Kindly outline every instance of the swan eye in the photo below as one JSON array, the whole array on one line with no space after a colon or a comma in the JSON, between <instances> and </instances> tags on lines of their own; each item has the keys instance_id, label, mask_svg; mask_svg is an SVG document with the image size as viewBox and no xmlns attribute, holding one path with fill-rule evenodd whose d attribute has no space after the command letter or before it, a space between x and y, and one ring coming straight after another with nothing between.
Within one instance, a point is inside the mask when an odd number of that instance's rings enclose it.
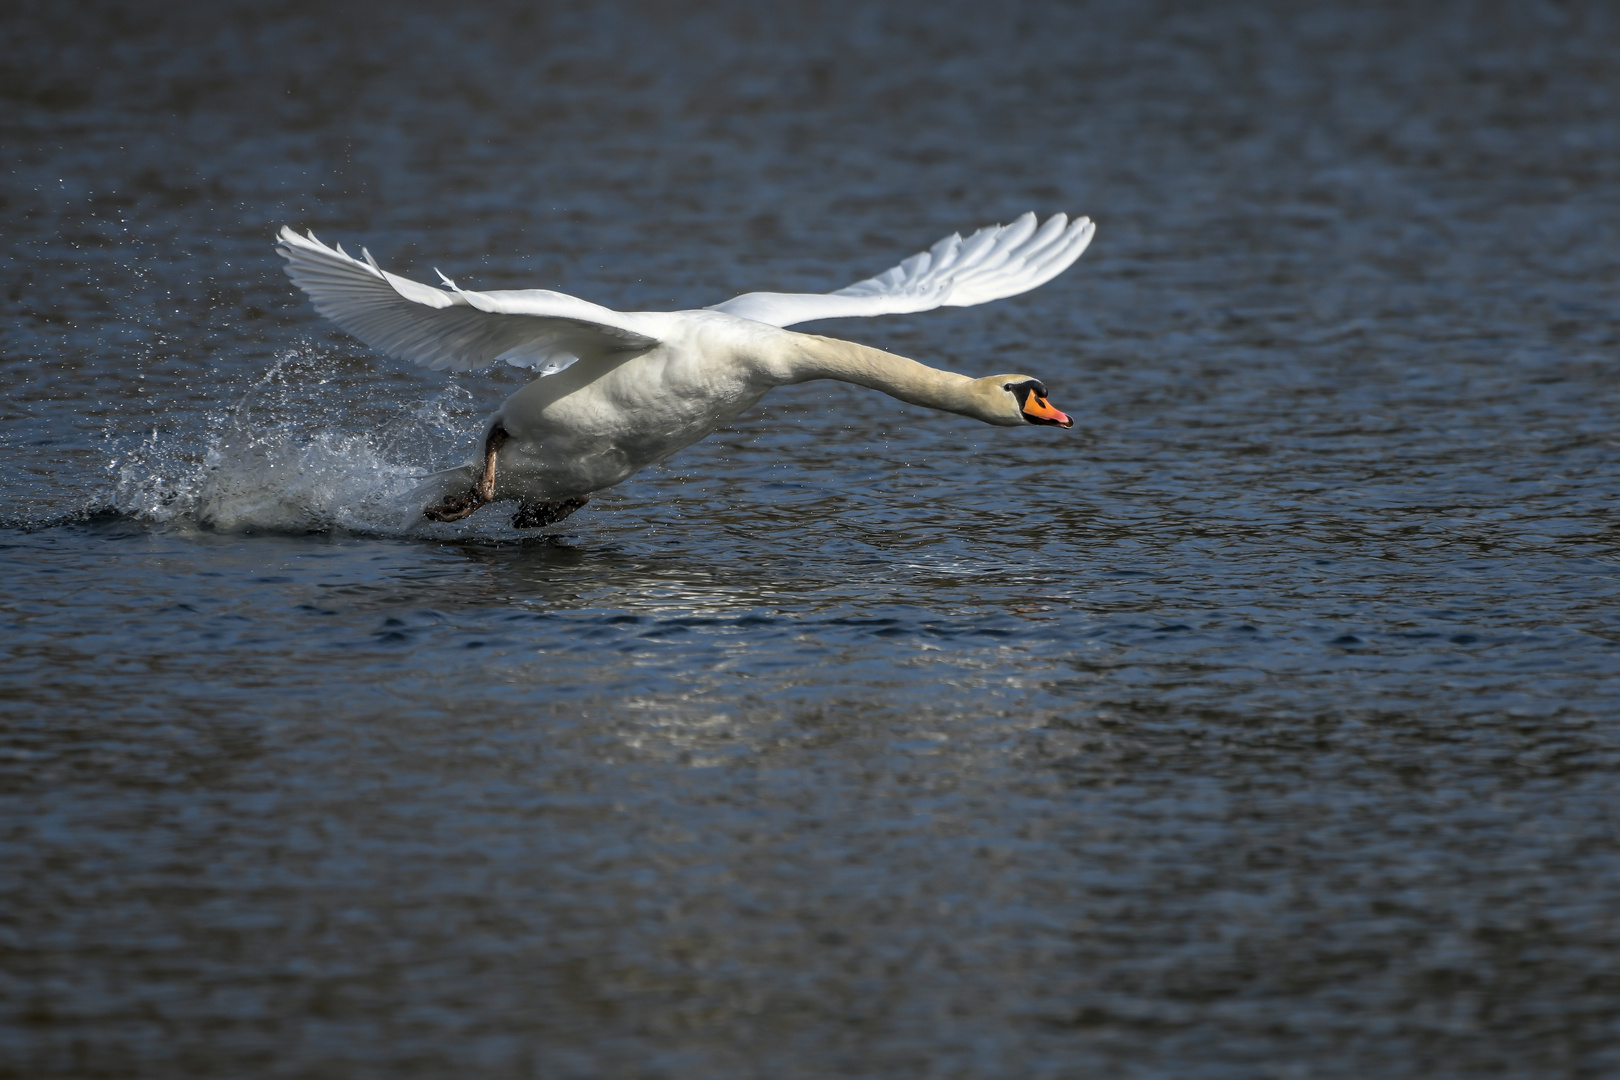
<instances>
[{"instance_id":1,"label":"swan eye","mask_svg":"<svg viewBox=\"0 0 1620 1080\"><path fill-rule=\"evenodd\" d=\"M1029 379L1022 382L1005 384L1003 389L1015 395L1021 408L1032 393L1039 398L1046 398L1047 390L1043 383L1034 379Z\"/></svg>"}]
</instances>

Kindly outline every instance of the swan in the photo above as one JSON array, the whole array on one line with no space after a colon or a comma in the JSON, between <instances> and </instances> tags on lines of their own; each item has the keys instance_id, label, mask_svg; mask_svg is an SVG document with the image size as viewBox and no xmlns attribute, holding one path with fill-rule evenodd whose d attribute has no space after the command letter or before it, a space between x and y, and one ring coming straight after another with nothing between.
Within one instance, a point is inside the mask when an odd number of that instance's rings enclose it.
<instances>
[{"instance_id":1,"label":"swan","mask_svg":"<svg viewBox=\"0 0 1620 1080\"><path fill-rule=\"evenodd\" d=\"M323 315L373 349L434 369L469 370L500 362L537 371L538 377L510 396L485 424L480 459L430 478L432 501L421 512L431 521L459 521L491 501L516 500L515 528L538 528L561 520L585 505L590 494L623 481L732 421L777 386L829 378L877 389L901 401L1004 426L1074 426L1071 418L1051 405L1043 381L1020 373L971 378L847 340L791 331L785 327L811 320L925 311L944 306L971 306L1027 292L1057 276L1079 258L1095 233L1090 219L1056 214L1041 224L1028 212L1007 225L984 227L965 239L955 233L883 273L826 294L747 293L705 309L668 312L620 312L562 293L539 289L483 292L462 289L440 272L441 289L386 272L364 247L362 261L283 226L275 248L288 275Z\"/></svg>"}]
</instances>

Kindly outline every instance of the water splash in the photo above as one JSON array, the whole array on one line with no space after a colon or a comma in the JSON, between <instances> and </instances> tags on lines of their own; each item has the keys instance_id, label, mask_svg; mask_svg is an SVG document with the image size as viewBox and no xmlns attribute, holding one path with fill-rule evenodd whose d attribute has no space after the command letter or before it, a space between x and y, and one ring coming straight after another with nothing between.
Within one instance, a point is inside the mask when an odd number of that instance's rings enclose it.
<instances>
[{"instance_id":1,"label":"water splash","mask_svg":"<svg viewBox=\"0 0 1620 1080\"><path fill-rule=\"evenodd\" d=\"M378 413L373 372L344 373L330 358L305 348L284 353L237 403L210 421L207 441L199 454L195 441L155 431L112 461L112 508L123 516L158 525L202 527L222 531L347 531L394 535L421 530L420 508L434 472L461 464L480 419L468 390L453 385L405 409Z\"/></svg>"}]
</instances>

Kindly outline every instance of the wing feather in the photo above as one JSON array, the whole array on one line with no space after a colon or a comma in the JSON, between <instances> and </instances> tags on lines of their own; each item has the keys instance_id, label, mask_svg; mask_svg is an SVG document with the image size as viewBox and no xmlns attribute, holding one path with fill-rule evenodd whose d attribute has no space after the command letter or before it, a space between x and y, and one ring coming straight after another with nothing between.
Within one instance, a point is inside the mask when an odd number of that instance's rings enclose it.
<instances>
[{"instance_id":1,"label":"wing feather","mask_svg":"<svg viewBox=\"0 0 1620 1080\"><path fill-rule=\"evenodd\" d=\"M712 309L782 327L817 319L918 312L945 306L970 306L1008 297L1036 288L1064 271L1085 251L1096 229L1086 216L1070 220L1060 213L1039 224L1033 213L1026 213L1008 225L982 228L964 240L958 233L947 237L883 273L826 294L747 293L717 305Z\"/></svg>"},{"instance_id":2,"label":"wing feather","mask_svg":"<svg viewBox=\"0 0 1620 1080\"><path fill-rule=\"evenodd\" d=\"M287 260L286 273L311 299L317 311L360 340L386 354L435 369L471 370L499 361L552 374L580 358L652 348L659 340L637 324L636 317L545 289L482 293L457 289L446 292L382 270L363 247L364 263L318 241L312 233L306 239L283 227L276 249Z\"/></svg>"}]
</instances>

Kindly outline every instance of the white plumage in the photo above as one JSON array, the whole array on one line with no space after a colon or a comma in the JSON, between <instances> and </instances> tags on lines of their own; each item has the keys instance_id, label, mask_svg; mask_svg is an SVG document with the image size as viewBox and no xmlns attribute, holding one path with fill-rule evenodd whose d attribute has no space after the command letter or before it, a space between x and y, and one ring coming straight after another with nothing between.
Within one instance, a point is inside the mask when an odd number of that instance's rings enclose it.
<instances>
[{"instance_id":1,"label":"white plumage","mask_svg":"<svg viewBox=\"0 0 1620 1080\"><path fill-rule=\"evenodd\" d=\"M364 262L283 227L276 250L287 260L286 271L322 314L378 351L435 369L469 370L500 361L545 375L513 395L487 424L482 461L441 476L441 501L423 512L437 520L456 520L491 500L514 497L522 503L514 524L545 525L579 508L589 493L614 484L728 423L775 386L828 377L876 388L902 400L1008 427L1026 424L1072 426L1069 418L1046 403L1044 384L1025 375L1003 375L974 380L853 343L784 329L799 322L974 305L1028 291L1058 275L1080 256L1095 233L1091 220L1057 214L1041 225L1028 213L1008 225L982 228L966 239L954 234L883 273L827 294L748 293L700 311L623 313L551 290L476 291L461 289L441 274L443 290L385 272L364 248Z\"/></svg>"},{"instance_id":2,"label":"white plumage","mask_svg":"<svg viewBox=\"0 0 1620 1080\"><path fill-rule=\"evenodd\" d=\"M636 317L546 289L483 293L453 288L443 291L382 270L364 248L365 263L318 242L312 232L306 239L283 227L276 250L287 259L286 273L311 299L317 311L370 346L394 357L435 369L472 370L498 361L551 373L563 369L580 356L604 351L645 350L658 341L635 328Z\"/></svg>"},{"instance_id":3,"label":"white plumage","mask_svg":"<svg viewBox=\"0 0 1620 1080\"><path fill-rule=\"evenodd\" d=\"M780 327L821 319L919 312L947 306L972 306L1030 291L1059 274L1083 254L1096 228L1085 216L1069 223L1065 214L1056 214L1037 229L1035 214L1026 213L1009 225L981 228L965 241L956 233L883 273L827 294L747 293L711 308Z\"/></svg>"}]
</instances>

